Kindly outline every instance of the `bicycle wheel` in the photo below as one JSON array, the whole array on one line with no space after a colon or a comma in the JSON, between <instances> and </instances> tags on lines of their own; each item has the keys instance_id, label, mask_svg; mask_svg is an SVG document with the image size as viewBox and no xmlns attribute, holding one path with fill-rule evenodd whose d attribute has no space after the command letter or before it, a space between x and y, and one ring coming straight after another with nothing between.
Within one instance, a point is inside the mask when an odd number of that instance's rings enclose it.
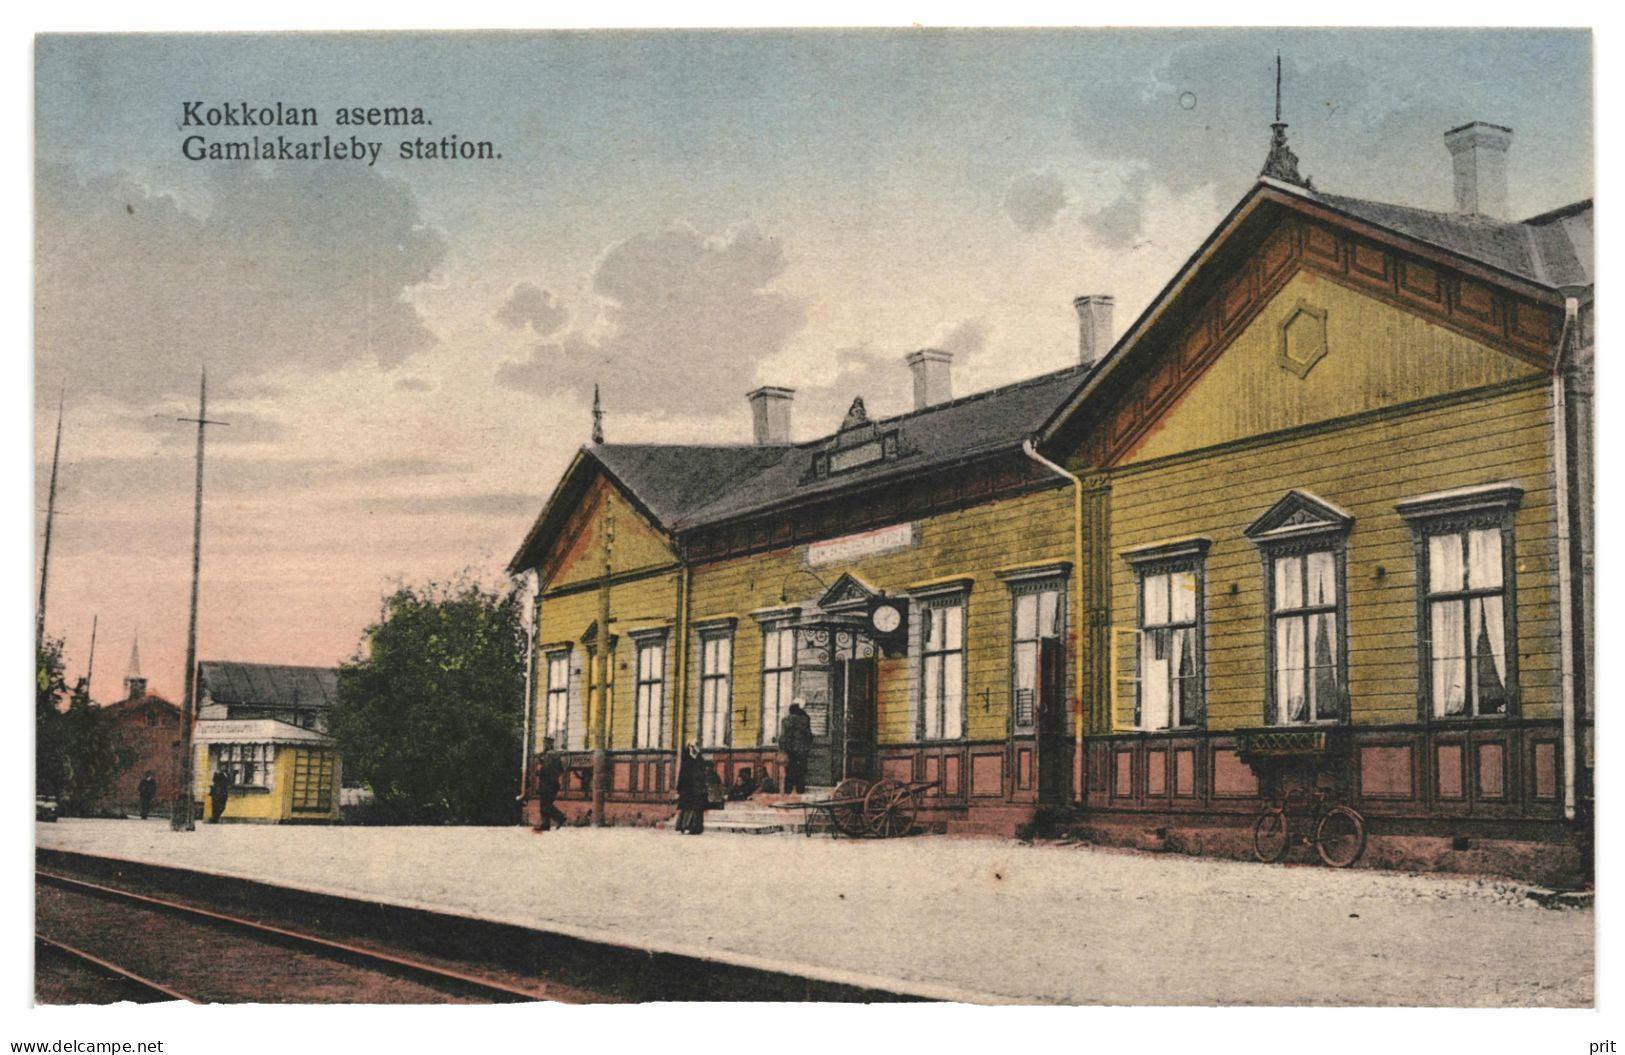
<instances>
[{"instance_id":1,"label":"bicycle wheel","mask_svg":"<svg viewBox=\"0 0 1625 1055\"><path fill-rule=\"evenodd\" d=\"M1360 814L1348 806L1331 807L1317 825L1314 840L1317 852L1326 865L1333 867L1348 867L1358 860L1365 848L1366 836L1364 821Z\"/></svg>"},{"instance_id":2,"label":"bicycle wheel","mask_svg":"<svg viewBox=\"0 0 1625 1055\"><path fill-rule=\"evenodd\" d=\"M1283 809L1271 809L1261 814L1255 823L1253 831L1253 844L1255 855L1261 863L1277 863L1283 859L1290 843L1288 817Z\"/></svg>"}]
</instances>

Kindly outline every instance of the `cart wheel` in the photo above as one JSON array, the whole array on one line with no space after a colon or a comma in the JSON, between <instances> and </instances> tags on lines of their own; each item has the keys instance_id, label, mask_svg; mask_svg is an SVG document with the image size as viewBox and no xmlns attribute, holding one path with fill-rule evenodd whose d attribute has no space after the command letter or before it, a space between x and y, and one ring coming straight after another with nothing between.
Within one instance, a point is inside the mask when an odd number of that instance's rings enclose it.
<instances>
[{"instance_id":1,"label":"cart wheel","mask_svg":"<svg viewBox=\"0 0 1625 1055\"><path fill-rule=\"evenodd\" d=\"M893 780L882 780L871 789L866 797L863 810L864 820L869 831L880 837L890 837L904 834L912 828L916 812L916 805L913 794L905 785Z\"/></svg>"},{"instance_id":2,"label":"cart wheel","mask_svg":"<svg viewBox=\"0 0 1625 1055\"><path fill-rule=\"evenodd\" d=\"M830 799L838 801L844 800L844 804L831 806L829 811L833 827L842 834L852 837L861 837L867 830L864 813L865 800L870 790L870 783L862 778L851 777L841 781L833 790Z\"/></svg>"},{"instance_id":3,"label":"cart wheel","mask_svg":"<svg viewBox=\"0 0 1625 1055\"><path fill-rule=\"evenodd\" d=\"M1327 865L1333 867L1348 867L1358 860L1365 847L1366 836L1365 827L1360 814L1348 807L1339 805L1331 808L1316 826L1315 843L1318 854Z\"/></svg>"}]
</instances>

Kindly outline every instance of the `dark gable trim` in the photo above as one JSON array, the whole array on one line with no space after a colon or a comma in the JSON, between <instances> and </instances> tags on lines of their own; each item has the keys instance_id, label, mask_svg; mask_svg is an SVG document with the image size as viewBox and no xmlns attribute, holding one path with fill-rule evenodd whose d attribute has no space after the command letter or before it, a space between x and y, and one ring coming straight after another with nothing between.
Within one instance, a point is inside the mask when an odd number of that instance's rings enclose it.
<instances>
[{"instance_id":1,"label":"dark gable trim","mask_svg":"<svg viewBox=\"0 0 1625 1055\"><path fill-rule=\"evenodd\" d=\"M1308 492L1292 489L1242 533L1257 545L1265 546L1307 538L1322 538L1328 535L1347 533L1355 519L1345 511Z\"/></svg>"}]
</instances>

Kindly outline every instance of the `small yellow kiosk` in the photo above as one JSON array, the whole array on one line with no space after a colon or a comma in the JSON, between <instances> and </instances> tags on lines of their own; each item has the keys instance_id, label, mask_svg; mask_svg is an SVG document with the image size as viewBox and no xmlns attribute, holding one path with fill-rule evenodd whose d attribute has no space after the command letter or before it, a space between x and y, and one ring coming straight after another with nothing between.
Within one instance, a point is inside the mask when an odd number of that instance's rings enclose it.
<instances>
[{"instance_id":1,"label":"small yellow kiosk","mask_svg":"<svg viewBox=\"0 0 1625 1055\"><path fill-rule=\"evenodd\" d=\"M272 823L335 822L339 815L339 764L334 741L323 733L272 719L199 720L195 732L194 788L199 818L209 818L209 790L217 772L225 772L231 782L221 820Z\"/></svg>"}]
</instances>

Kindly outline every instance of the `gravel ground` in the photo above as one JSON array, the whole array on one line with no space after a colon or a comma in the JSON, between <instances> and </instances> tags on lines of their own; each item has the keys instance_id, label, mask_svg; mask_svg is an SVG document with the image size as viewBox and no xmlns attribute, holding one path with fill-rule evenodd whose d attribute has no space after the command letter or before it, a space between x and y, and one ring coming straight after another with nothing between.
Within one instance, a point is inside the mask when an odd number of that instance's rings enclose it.
<instances>
[{"instance_id":1,"label":"gravel ground","mask_svg":"<svg viewBox=\"0 0 1625 1055\"><path fill-rule=\"evenodd\" d=\"M1063 1004L1589 1006L1593 998L1594 912L1540 908L1509 882L1303 866L1272 866L1071 846L1030 846L999 840L923 838L869 841L711 833L695 839L653 829L567 829L538 836L523 828L374 828L201 825L194 834L172 834L164 822L66 820L37 826L38 845L243 875L297 886L653 945L890 978L1008 1001Z\"/></svg>"}]
</instances>

